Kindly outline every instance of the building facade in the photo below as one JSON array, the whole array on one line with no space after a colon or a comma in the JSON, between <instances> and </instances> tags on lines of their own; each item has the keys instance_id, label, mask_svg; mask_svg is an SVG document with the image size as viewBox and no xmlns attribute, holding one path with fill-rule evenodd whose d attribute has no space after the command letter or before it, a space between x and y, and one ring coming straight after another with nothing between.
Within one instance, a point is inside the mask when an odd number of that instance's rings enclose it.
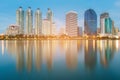
<instances>
[{"instance_id":1,"label":"building facade","mask_svg":"<svg viewBox=\"0 0 120 80\"><path fill-rule=\"evenodd\" d=\"M26 34L27 34L31 35L33 30L33 10L32 12L31 7L29 7L26 13Z\"/></svg>"},{"instance_id":2,"label":"building facade","mask_svg":"<svg viewBox=\"0 0 120 80\"><path fill-rule=\"evenodd\" d=\"M56 28L56 24L54 23L52 23L52 35L57 35Z\"/></svg>"},{"instance_id":3,"label":"building facade","mask_svg":"<svg viewBox=\"0 0 120 80\"><path fill-rule=\"evenodd\" d=\"M78 27L78 36L82 36L83 34L82 27Z\"/></svg>"},{"instance_id":4,"label":"building facade","mask_svg":"<svg viewBox=\"0 0 120 80\"><path fill-rule=\"evenodd\" d=\"M53 15L52 11L48 8L47 14L47 18L50 22L50 36L52 33L52 27L53 19Z\"/></svg>"},{"instance_id":5,"label":"building facade","mask_svg":"<svg viewBox=\"0 0 120 80\"><path fill-rule=\"evenodd\" d=\"M20 8L19 6L19 9L17 9L16 14L16 24L20 26L19 34L24 34L24 11L21 6Z\"/></svg>"},{"instance_id":6,"label":"building facade","mask_svg":"<svg viewBox=\"0 0 120 80\"><path fill-rule=\"evenodd\" d=\"M105 19L109 17L109 13L102 13L100 16L100 32L101 34L105 34Z\"/></svg>"},{"instance_id":7,"label":"building facade","mask_svg":"<svg viewBox=\"0 0 120 80\"><path fill-rule=\"evenodd\" d=\"M67 13L66 16L66 31L67 35L73 37L74 36L78 36L78 16L77 12L73 11L71 11Z\"/></svg>"},{"instance_id":8,"label":"building facade","mask_svg":"<svg viewBox=\"0 0 120 80\"><path fill-rule=\"evenodd\" d=\"M42 35L45 36L49 36L50 34L50 21L48 19L44 19L42 22Z\"/></svg>"},{"instance_id":9,"label":"building facade","mask_svg":"<svg viewBox=\"0 0 120 80\"><path fill-rule=\"evenodd\" d=\"M15 36L19 34L19 31L21 26L17 25L11 25L7 28L6 33L6 35L13 36Z\"/></svg>"},{"instance_id":10,"label":"building facade","mask_svg":"<svg viewBox=\"0 0 120 80\"><path fill-rule=\"evenodd\" d=\"M84 30L85 34L90 35L96 35L97 33L97 16L96 12L92 9L87 9L89 10L85 11L84 20Z\"/></svg>"},{"instance_id":11,"label":"building facade","mask_svg":"<svg viewBox=\"0 0 120 80\"><path fill-rule=\"evenodd\" d=\"M112 22L111 18L105 18L105 33L108 34L112 34Z\"/></svg>"},{"instance_id":12,"label":"building facade","mask_svg":"<svg viewBox=\"0 0 120 80\"><path fill-rule=\"evenodd\" d=\"M42 30L42 14L39 8L38 8L35 13L35 35L40 35Z\"/></svg>"}]
</instances>

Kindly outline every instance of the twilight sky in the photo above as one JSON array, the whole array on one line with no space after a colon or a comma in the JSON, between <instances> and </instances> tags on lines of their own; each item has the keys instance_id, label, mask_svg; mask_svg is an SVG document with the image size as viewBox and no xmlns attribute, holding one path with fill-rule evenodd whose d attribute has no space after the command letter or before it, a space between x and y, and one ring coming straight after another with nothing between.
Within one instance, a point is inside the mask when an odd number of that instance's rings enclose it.
<instances>
[{"instance_id":1,"label":"twilight sky","mask_svg":"<svg viewBox=\"0 0 120 80\"><path fill-rule=\"evenodd\" d=\"M98 28L99 26L99 17L100 17L99 15L104 12L109 12L110 16L115 22L115 26L120 28L120 0L0 0L0 33L4 33L7 27L11 24L15 24L16 22L16 9L20 7L18 6L22 6L24 10L28 10L27 9L30 5L33 11L34 11L38 8L40 8L42 12L43 16L43 19L47 17L46 16L47 8L51 8L52 12L53 10L54 16L54 21L55 21L58 28L59 28L65 25L65 15L68 11L75 10L77 13L78 11L78 18L79 16L78 20L79 20L78 22L79 26L84 27L84 14L85 10L89 9L90 8L94 9L97 14L98 18Z\"/></svg>"}]
</instances>

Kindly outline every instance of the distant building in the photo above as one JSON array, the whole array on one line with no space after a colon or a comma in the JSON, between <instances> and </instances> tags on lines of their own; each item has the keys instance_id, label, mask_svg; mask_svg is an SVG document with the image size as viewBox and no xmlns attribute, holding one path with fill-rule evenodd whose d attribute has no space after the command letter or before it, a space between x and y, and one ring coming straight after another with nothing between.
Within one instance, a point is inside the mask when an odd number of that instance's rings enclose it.
<instances>
[{"instance_id":1,"label":"distant building","mask_svg":"<svg viewBox=\"0 0 120 80\"><path fill-rule=\"evenodd\" d=\"M65 27L61 27L59 33L59 35L66 35L66 28Z\"/></svg>"},{"instance_id":2,"label":"distant building","mask_svg":"<svg viewBox=\"0 0 120 80\"><path fill-rule=\"evenodd\" d=\"M56 29L56 24L54 23L52 23L52 35L56 35L57 34Z\"/></svg>"},{"instance_id":3,"label":"distant building","mask_svg":"<svg viewBox=\"0 0 120 80\"><path fill-rule=\"evenodd\" d=\"M50 36L52 33L52 27L53 19L53 15L52 11L48 8L47 14L47 18L50 22Z\"/></svg>"},{"instance_id":4,"label":"distant building","mask_svg":"<svg viewBox=\"0 0 120 80\"><path fill-rule=\"evenodd\" d=\"M83 32L82 27L78 27L78 36L82 36L83 34Z\"/></svg>"},{"instance_id":5,"label":"distant building","mask_svg":"<svg viewBox=\"0 0 120 80\"><path fill-rule=\"evenodd\" d=\"M7 29L6 31L6 35L13 36L18 35L20 30L20 26L18 25L10 25Z\"/></svg>"},{"instance_id":6,"label":"distant building","mask_svg":"<svg viewBox=\"0 0 120 80\"><path fill-rule=\"evenodd\" d=\"M68 36L78 36L78 16L77 12L73 11L71 11L67 13L66 16L66 32Z\"/></svg>"},{"instance_id":7,"label":"distant building","mask_svg":"<svg viewBox=\"0 0 120 80\"><path fill-rule=\"evenodd\" d=\"M109 13L102 13L100 16L100 29L101 31L100 32L102 36L107 36L108 35L115 34L115 32L114 21L110 18Z\"/></svg>"},{"instance_id":8,"label":"distant building","mask_svg":"<svg viewBox=\"0 0 120 80\"><path fill-rule=\"evenodd\" d=\"M51 35L50 34L50 21L48 19L44 19L42 22L42 35L47 36Z\"/></svg>"},{"instance_id":9,"label":"distant building","mask_svg":"<svg viewBox=\"0 0 120 80\"><path fill-rule=\"evenodd\" d=\"M24 34L24 12L22 8L23 7L19 7L19 9L17 9L16 14L16 24L20 26L20 29L19 34Z\"/></svg>"},{"instance_id":10,"label":"distant building","mask_svg":"<svg viewBox=\"0 0 120 80\"><path fill-rule=\"evenodd\" d=\"M35 13L35 35L40 35L41 34L42 26L42 14L39 8L38 8Z\"/></svg>"},{"instance_id":11,"label":"distant building","mask_svg":"<svg viewBox=\"0 0 120 80\"><path fill-rule=\"evenodd\" d=\"M109 17L109 13L102 13L100 16L100 32L101 34L105 34L105 19Z\"/></svg>"},{"instance_id":12,"label":"distant building","mask_svg":"<svg viewBox=\"0 0 120 80\"><path fill-rule=\"evenodd\" d=\"M118 34L119 32L119 28L115 27L117 28L114 28L115 32L115 34Z\"/></svg>"},{"instance_id":13,"label":"distant building","mask_svg":"<svg viewBox=\"0 0 120 80\"><path fill-rule=\"evenodd\" d=\"M96 12L92 9L87 9L89 10L85 11L84 20L84 30L85 34L90 35L96 35L97 33L97 16Z\"/></svg>"},{"instance_id":14,"label":"distant building","mask_svg":"<svg viewBox=\"0 0 120 80\"><path fill-rule=\"evenodd\" d=\"M100 28L97 28L97 34L100 34L101 32Z\"/></svg>"},{"instance_id":15,"label":"distant building","mask_svg":"<svg viewBox=\"0 0 120 80\"><path fill-rule=\"evenodd\" d=\"M33 26L33 13L31 9L31 7L29 7L26 13L26 34L32 35L30 34L32 34Z\"/></svg>"},{"instance_id":16,"label":"distant building","mask_svg":"<svg viewBox=\"0 0 120 80\"><path fill-rule=\"evenodd\" d=\"M112 22L111 18L105 18L105 33L110 34L112 34Z\"/></svg>"}]
</instances>

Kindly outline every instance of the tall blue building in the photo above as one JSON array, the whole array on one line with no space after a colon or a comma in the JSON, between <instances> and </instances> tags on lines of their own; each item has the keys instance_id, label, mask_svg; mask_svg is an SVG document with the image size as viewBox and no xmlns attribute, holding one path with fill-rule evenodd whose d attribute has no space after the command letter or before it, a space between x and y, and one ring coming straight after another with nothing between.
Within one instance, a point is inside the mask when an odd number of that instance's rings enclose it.
<instances>
[{"instance_id":1,"label":"tall blue building","mask_svg":"<svg viewBox=\"0 0 120 80\"><path fill-rule=\"evenodd\" d=\"M97 33L97 16L96 12L92 9L87 9L89 10L85 11L84 18L84 28L85 34L90 35L96 35Z\"/></svg>"},{"instance_id":2,"label":"tall blue building","mask_svg":"<svg viewBox=\"0 0 120 80\"><path fill-rule=\"evenodd\" d=\"M105 18L105 33L110 34L112 34L112 22L111 18L107 17L109 18Z\"/></svg>"}]
</instances>

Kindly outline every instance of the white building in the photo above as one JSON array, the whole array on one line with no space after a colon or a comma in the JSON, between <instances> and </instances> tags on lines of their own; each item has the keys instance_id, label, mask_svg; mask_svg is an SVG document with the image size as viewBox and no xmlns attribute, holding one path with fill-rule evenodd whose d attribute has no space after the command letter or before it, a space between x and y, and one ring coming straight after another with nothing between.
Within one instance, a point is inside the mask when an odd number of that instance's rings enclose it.
<instances>
[{"instance_id":1,"label":"white building","mask_svg":"<svg viewBox=\"0 0 120 80\"><path fill-rule=\"evenodd\" d=\"M50 34L50 21L48 19L44 19L42 22L42 35L47 36L51 35Z\"/></svg>"},{"instance_id":2,"label":"white building","mask_svg":"<svg viewBox=\"0 0 120 80\"><path fill-rule=\"evenodd\" d=\"M54 22L52 25L52 35L57 35L56 28L56 24Z\"/></svg>"},{"instance_id":3,"label":"white building","mask_svg":"<svg viewBox=\"0 0 120 80\"><path fill-rule=\"evenodd\" d=\"M59 35L65 35L66 33L66 28L65 27L61 27L59 33Z\"/></svg>"},{"instance_id":4,"label":"white building","mask_svg":"<svg viewBox=\"0 0 120 80\"><path fill-rule=\"evenodd\" d=\"M20 26L16 25L10 25L7 29L6 31L6 35L9 35L14 36L18 34L19 34L20 30Z\"/></svg>"},{"instance_id":5,"label":"white building","mask_svg":"<svg viewBox=\"0 0 120 80\"><path fill-rule=\"evenodd\" d=\"M73 11L71 11L67 13L66 16L66 32L68 36L78 36L78 16L77 12Z\"/></svg>"}]
</instances>

